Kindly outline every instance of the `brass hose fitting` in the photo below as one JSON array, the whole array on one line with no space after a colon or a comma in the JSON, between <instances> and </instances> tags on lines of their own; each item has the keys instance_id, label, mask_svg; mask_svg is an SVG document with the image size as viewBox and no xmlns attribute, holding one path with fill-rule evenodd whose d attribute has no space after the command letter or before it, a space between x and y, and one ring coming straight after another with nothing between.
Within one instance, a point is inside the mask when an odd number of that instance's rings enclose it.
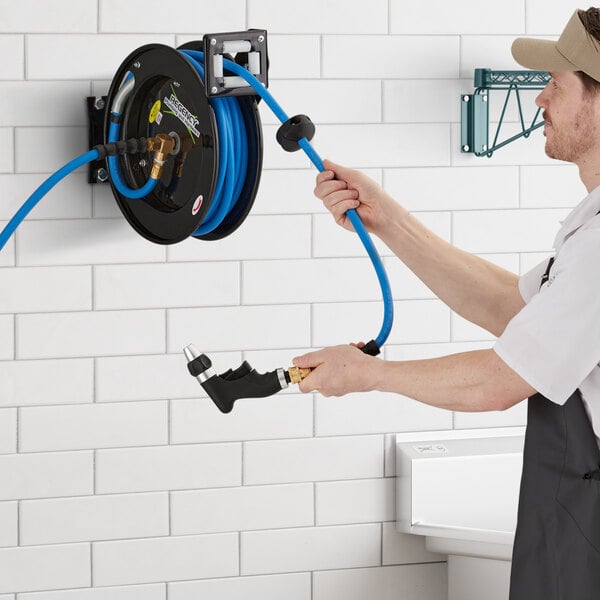
<instances>
[{"instance_id":1,"label":"brass hose fitting","mask_svg":"<svg viewBox=\"0 0 600 600\"><path fill-rule=\"evenodd\" d=\"M159 179L162 173L163 168L168 155L172 153L175 147L175 139L170 135L161 133L156 136L147 140L147 149L154 152L153 164L150 177L153 179Z\"/></svg>"},{"instance_id":2,"label":"brass hose fitting","mask_svg":"<svg viewBox=\"0 0 600 600\"><path fill-rule=\"evenodd\" d=\"M308 368L290 367L288 371L290 382L295 384L299 383L310 374L311 370L312 369Z\"/></svg>"}]
</instances>

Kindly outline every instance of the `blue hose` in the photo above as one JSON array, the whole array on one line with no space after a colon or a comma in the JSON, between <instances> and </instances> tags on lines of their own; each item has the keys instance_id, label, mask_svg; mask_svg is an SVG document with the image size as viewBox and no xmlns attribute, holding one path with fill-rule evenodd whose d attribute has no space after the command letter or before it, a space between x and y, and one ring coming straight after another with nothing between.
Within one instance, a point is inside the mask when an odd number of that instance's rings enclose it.
<instances>
[{"instance_id":1,"label":"blue hose","mask_svg":"<svg viewBox=\"0 0 600 600\"><path fill-rule=\"evenodd\" d=\"M70 161L44 181L31 195L20 208L0 233L0 252L16 229L30 212L47 193L58 183L65 177L87 163L98 159L98 151L94 149Z\"/></svg>"},{"instance_id":2,"label":"blue hose","mask_svg":"<svg viewBox=\"0 0 600 600\"><path fill-rule=\"evenodd\" d=\"M121 195L131 199L141 199L148 195L156 186L158 180L150 177L141 188L129 188L122 178L118 163L118 157L115 155L110 155L107 157L109 170L112 182ZM119 140L120 126L119 122L111 121L109 128L108 143L116 142ZM119 113L112 112L111 114L118 119L121 115Z\"/></svg>"},{"instance_id":3,"label":"blue hose","mask_svg":"<svg viewBox=\"0 0 600 600\"><path fill-rule=\"evenodd\" d=\"M389 337L393 322L393 299L390 285L384 266L372 240L356 210L350 209L346 214L364 246L374 266L381 289L384 305L384 317L380 332L374 341L380 349ZM266 103L282 124L288 121L289 117L261 82L247 70L236 63L223 58L223 67L241 77L253 87L256 92ZM311 161L320 172L324 170L323 161L306 138L302 138L298 143ZM188 58L204 81L204 53L199 51L187 50L180 51ZM211 99L211 104L215 110L219 127L219 144L222 149L220 114L222 102L232 100L237 104L233 97ZM219 202L230 207L236 202L237 196L230 198L226 193L217 197L216 192L213 200L212 211L215 202ZM246 142L236 145L236 153L246 151ZM198 231L204 228L204 224L192 235L199 235ZM223 209L223 217L230 210ZM226 152L231 152L230 148L226 146ZM221 164L218 172L221 174Z\"/></svg>"},{"instance_id":4,"label":"blue hose","mask_svg":"<svg viewBox=\"0 0 600 600\"><path fill-rule=\"evenodd\" d=\"M232 97L210 99L215 112L218 129L220 153L219 168L215 190L210 208L202 223L192 235L200 236L217 228L233 207L241 191L246 177L248 161L247 148L247 134L238 102ZM353 208L346 213L373 263L382 292L384 304L384 319L379 335L374 340L379 348L386 342L392 327L393 317L393 300L390 286L383 264L369 235L357 212ZM43 182L25 202L0 233L0 252L23 220L42 198L47 193L66 176L87 163L98 159L98 151L93 149L69 162ZM244 68L224 58L224 67L247 81L283 124L289 117L261 82ZM108 164L112 182L121 195L134 199L145 198L154 188L159 180L151 178L140 188L132 189L122 180L117 156L108 156ZM182 50L183 53L204 81L204 54L198 51ZM298 143L318 170L324 171L322 160L306 138L302 138ZM109 128L108 143L116 142L119 138L120 124L112 121ZM117 113L113 113L117 117L121 116Z\"/></svg>"},{"instance_id":5,"label":"blue hose","mask_svg":"<svg viewBox=\"0 0 600 600\"><path fill-rule=\"evenodd\" d=\"M210 103L215 113L220 152L219 157L217 180L210 207L201 224L192 234L195 238L215 230L223 221L235 204L240 194L247 175L248 157L248 145L246 128L238 101L234 97L210 98ZM204 68L204 53L190 50L182 50L181 52L196 70L203 81L205 77Z\"/></svg>"}]
</instances>

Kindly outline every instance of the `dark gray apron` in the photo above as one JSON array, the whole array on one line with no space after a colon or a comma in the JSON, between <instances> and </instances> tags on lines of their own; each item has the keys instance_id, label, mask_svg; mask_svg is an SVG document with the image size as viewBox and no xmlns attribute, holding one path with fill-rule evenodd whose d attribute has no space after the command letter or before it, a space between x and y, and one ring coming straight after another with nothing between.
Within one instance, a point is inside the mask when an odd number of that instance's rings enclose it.
<instances>
[{"instance_id":1,"label":"dark gray apron","mask_svg":"<svg viewBox=\"0 0 600 600\"><path fill-rule=\"evenodd\" d=\"M529 399L517 527L513 551L510 587L510 600L600 600L600 453L593 430L582 401L580 393L577 389L562 407L537 394ZM548 280L551 260L541 284Z\"/></svg>"}]
</instances>

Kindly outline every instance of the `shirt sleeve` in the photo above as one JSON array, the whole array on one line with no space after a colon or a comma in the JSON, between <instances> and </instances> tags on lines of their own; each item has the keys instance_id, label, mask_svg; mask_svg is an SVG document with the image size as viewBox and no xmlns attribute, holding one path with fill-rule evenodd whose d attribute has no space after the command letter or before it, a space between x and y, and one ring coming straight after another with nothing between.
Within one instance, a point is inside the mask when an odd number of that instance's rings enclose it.
<instances>
[{"instance_id":1,"label":"shirt sleeve","mask_svg":"<svg viewBox=\"0 0 600 600\"><path fill-rule=\"evenodd\" d=\"M600 256L600 229L588 229L577 233L563 245L553 267L553 278L539 293L535 293L527 304L509 323L493 348L501 359L535 389L550 400L558 404L563 404L600 361L600 275L596 259ZM534 271L540 278L546 267L539 265L525 276L527 284L521 292L524 298L529 295L531 286L527 281L533 281Z\"/></svg>"},{"instance_id":2,"label":"shirt sleeve","mask_svg":"<svg viewBox=\"0 0 600 600\"><path fill-rule=\"evenodd\" d=\"M533 297L539 292L541 279L547 268L549 259L546 259L537 265L520 277L518 283L520 294L526 303L530 302Z\"/></svg>"}]
</instances>

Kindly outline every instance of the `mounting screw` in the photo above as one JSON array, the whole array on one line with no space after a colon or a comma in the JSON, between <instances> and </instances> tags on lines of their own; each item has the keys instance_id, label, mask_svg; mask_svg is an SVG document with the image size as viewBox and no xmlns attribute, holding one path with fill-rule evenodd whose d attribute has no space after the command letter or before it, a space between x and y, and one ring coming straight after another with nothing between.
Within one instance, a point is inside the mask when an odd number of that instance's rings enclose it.
<instances>
[{"instance_id":1,"label":"mounting screw","mask_svg":"<svg viewBox=\"0 0 600 600\"><path fill-rule=\"evenodd\" d=\"M469 145L463 145L462 148L463 152L469 152L470 150L470 149Z\"/></svg>"},{"instance_id":2,"label":"mounting screw","mask_svg":"<svg viewBox=\"0 0 600 600\"><path fill-rule=\"evenodd\" d=\"M483 102L487 102L488 101L488 97L487 94L483 94L482 96L482 100Z\"/></svg>"},{"instance_id":3,"label":"mounting screw","mask_svg":"<svg viewBox=\"0 0 600 600\"><path fill-rule=\"evenodd\" d=\"M264 38L265 39L263 35L259 35L257 39L259 43L260 43L264 42Z\"/></svg>"},{"instance_id":4,"label":"mounting screw","mask_svg":"<svg viewBox=\"0 0 600 600\"><path fill-rule=\"evenodd\" d=\"M133 64L133 68L134 66L135 68L139 69L141 65L139 61L137 61Z\"/></svg>"},{"instance_id":5,"label":"mounting screw","mask_svg":"<svg viewBox=\"0 0 600 600\"><path fill-rule=\"evenodd\" d=\"M462 99L464 102L468 102L470 101L470 97L468 95L464 95Z\"/></svg>"},{"instance_id":6,"label":"mounting screw","mask_svg":"<svg viewBox=\"0 0 600 600\"><path fill-rule=\"evenodd\" d=\"M487 152L488 148L487 145L483 145L482 148L482 152Z\"/></svg>"},{"instance_id":7,"label":"mounting screw","mask_svg":"<svg viewBox=\"0 0 600 600\"><path fill-rule=\"evenodd\" d=\"M93 106L96 110L100 110L104 109L105 105L105 101L100 97L96 97L94 101Z\"/></svg>"},{"instance_id":8,"label":"mounting screw","mask_svg":"<svg viewBox=\"0 0 600 600\"><path fill-rule=\"evenodd\" d=\"M107 181L108 177L108 173L106 169L102 168L99 168L97 172L97 179L99 182L103 182Z\"/></svg>"},{"instance_id":9,"label":"mounting screw","mask_svg":"<svg viewBox=\"0 0 600 600\"><path fill-rule=\"evenodd\" d=\"M216 46L217 42L218 41L214 38L213 37L210 41L210 45L212 46Z\"/></svg>"},{"instance_id":10,"label":"mounting screw","mask_svg":"<svg viewBox=\"0 0 600 600\"><path fill-rule=\"evenodd\" d=\"M143 168L144 167L147 165L147 161L145 159L141 159L139 162L139 166Z\"/></svg>"},{"instance_id":11,"label":"mounting screw","mask_svg":"<svg viewBox=\"0 0 600 600\"><path fill-rule=\"evenodd\" d=\"M216 94L218 92L218 88L215 86L211 88L211 93Z\"/></svg>"}]
</instances>

